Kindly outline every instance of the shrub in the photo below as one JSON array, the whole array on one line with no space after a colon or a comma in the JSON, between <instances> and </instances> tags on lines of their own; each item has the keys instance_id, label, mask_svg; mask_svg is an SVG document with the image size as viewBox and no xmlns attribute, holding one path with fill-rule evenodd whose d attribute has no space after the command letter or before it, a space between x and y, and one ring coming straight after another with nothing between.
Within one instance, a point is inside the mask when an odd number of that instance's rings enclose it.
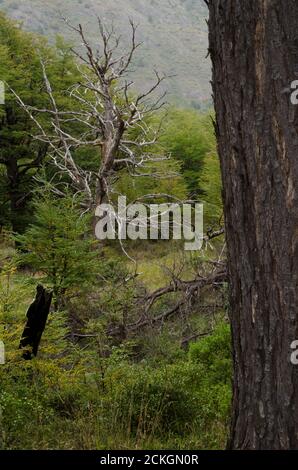
<instances>
[{"instance_id":1,"label":"shrub","mask_svg":"<svg viewBox=\"0 0 298 470\"><path fill-rule=\"evenodd\" d=\"M26 231L24 235L18 235L14 237L22 251L19 257L21 262L28 265L41 275L40 280L53 289L56 308L62 305L65 294L69 289L77 287L82 288L94 280L99 268L98 254L92 248L93 240L87 236L91 226L89 215L81 215L81 211L75 206L72 197L56 198L46 193L41 199L37 199L34 204L35 211L34 222Z\"/></svg>"}]
</instances>

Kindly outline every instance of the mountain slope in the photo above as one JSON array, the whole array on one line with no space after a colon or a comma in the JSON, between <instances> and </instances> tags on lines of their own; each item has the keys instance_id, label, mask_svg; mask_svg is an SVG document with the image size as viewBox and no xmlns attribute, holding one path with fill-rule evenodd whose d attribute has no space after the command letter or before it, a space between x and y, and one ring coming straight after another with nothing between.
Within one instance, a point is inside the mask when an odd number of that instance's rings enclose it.
<instances>
[{"instance_id":1,"label":"mountain slope","mask_svg":"<svg viewBox=\"0 0 298 470\"><path fill-rule=\"evenodd\" d=\"M195 106L204 105L210 100L210 63L206 58L208 37L206 24L207 10L204 0L63 0L53 0L49 2L44 0L0 0L0 9L6 12L12 18L22 20L25 28L46 35L52 39L58 32L76 41L60 19L61 15L66 16L72 22L76 24L80 22L87 27L91 41L95 42L98 32L96 22L96 14L109 24L113 20L116 28L124 37L128 37L129 25L128 18L132 18L135 22L139 24L138 39L143 41L143 46L139 49L135 63L136 69L134 77L138 88L142 88L151 83L154 68L169 75L176 75L167 81L166 87L169 92L169 101L185 105L191 105Z\"/></svg>"}]
</instances>

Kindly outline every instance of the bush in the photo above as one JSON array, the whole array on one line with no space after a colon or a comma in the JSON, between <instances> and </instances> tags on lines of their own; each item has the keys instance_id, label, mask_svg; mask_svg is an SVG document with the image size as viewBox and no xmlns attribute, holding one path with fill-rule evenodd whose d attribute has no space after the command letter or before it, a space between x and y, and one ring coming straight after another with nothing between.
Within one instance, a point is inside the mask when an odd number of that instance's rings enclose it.
<instances>
[{"instance_id":1,"label":"bush","mask_svg":"<svg viewBox=\"0 0 298 470\"><path fill-rule=\"evenodd\" d=\"M66 343L57 337L57 349L51 352L52 359L49 363L48 357L52 348L53 331L49 331L44 338L43 356L24 364L19 360L3 366L3 372L0 379L0 405L2 412L2 447L8 449L52 448L99 449L136 448L217 449L225 446L228 427L231 392L229 371L225 362L216 365L226 369L219 375L207 358L216 353L216 343L221 352L229 355L228 329L221 325L212 336L192 345L190 353L173 364L161 363L157 368L144 363L134 364L129 362L129 357L122 348L116 348L110 357L102 358L101 368L91 353L82 355L80 351L65 349Z\"/></svg>"},{"instance_id":2,"label":"bush","mask_svg":"<svg viewBox=\"0 0 298 470\"><path fill-rule=\"evenodd\" d=\"M106 404L111 413L116 429L135 437L149 438L155 436L163 437L175 434L180 435L186 432L192 421L193 410L191 404L191 392L181 385L181 379L178 374L173 374L174 370L169 366L158 370L149 367L126 365L122 364L121 371L118 366L109 372L105 380L105 385L108 392Z\"/></svg>"},{"instance_id":3,"label":"bush","mask_svg":"<svg viewBox=\"0 0 298 470\"><path fill-rule=\"evenodd\" d=\"M191 345L189 353L190 360L202 368L202 381L198 389L199 403L201 411L201 424L205 431L205 439L209 446L212 445L218 446L220 438L227 435L227 430L229 425L230 407L232 395L231 383L232 373L231 339L229 326L223 323L218 325L213 334Z\"/></svg>"},{"instance_id":4,"label":"bush","mask_svg":"<svg viewBox=\"0 0 298 470\"><path fill-rule=\"evenodd\" d=\"M104 381L105 397L103 403L103 415L106 420L105 424L108 428L108 433L125 435L127 439L148 441L156 439L170 442L179 440L179 436L189 437L196 436L196 446L203 448L219 448L225 445L229 420L229 416L231 397L231 370L230 333L228 325L220 324L211 336L191 345L188 357L184 357L174 364L163 364L158 367L151 367L145 364L134 365L124 361L119 364L113 364L107 368Z\"/></svg>"},{"instance_id":5,"label":"bush","mask_svg":"<svg viewBox=\"0 0 298 470\"><path fill-rule=\"evenodd\" d=\"M203 365L210 384L230 384L232 373L231 342L230 327L224 323L220 323L216 328L213 334L204 338L190 346L189 355L191 361Z\"/></svg>"}]
</instances>

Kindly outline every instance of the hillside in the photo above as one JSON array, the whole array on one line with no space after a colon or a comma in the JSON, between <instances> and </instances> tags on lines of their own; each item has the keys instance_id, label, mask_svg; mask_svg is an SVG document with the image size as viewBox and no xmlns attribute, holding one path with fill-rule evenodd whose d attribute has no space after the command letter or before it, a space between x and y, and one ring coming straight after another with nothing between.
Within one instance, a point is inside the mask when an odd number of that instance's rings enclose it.
<instances>
[{"instance_id":1,"label":"hillside","mask_svg":"<svg viewBox=\"0 0 298 470\"><path fill-rule=\"evenodd\" d=\"M183 105L191 105L196 107L208 104L210 97L210 62L206 59L207 43L207 27L206 23L207 9L203 0L108 0L70 0L62 2L58 0L52 0L48 3L44 0L0 0L0 8L13 18L22 21L26 29L46 35L52 40L58 32L69 38L74 39L60 19L64 15L74 23L81 22L87 26L90 39L94 41L97 33L96 14L108 22L113 21L117 30L127 38L128 32L128 18L132 18L139 25L138 38L144 43L136 58L135 82L139 88L149 85L153 68L170 75L176 75L167 81L166 87L169 93L168 100Z\"/></svg>"}]
</instances>

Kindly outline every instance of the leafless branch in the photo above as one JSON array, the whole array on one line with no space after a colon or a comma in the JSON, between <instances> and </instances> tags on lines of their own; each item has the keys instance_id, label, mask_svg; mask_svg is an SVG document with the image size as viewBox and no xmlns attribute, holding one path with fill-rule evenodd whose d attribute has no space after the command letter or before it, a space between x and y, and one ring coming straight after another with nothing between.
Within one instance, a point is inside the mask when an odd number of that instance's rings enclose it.
<instances>
[{"instance_id":1,"label":"leafless branch","mask_svg":"<svg viewBox=\"0 0 298 470\"><path fill-rule=\"evenodd\" d=\"M139 171L149 162L159 162L165 160L165 156L155 155L147 150L156 144L161 129L152 129L146 124L145 116L161 108L164 104L164 94L151 104L149 99L166 77L155 71L156 81L147 91L138 95L134 98L128 95L133 82L125 80L124 85L121 81L128 72L135 53L141 44L136 38L137 26L130 19L131 35L131 43L127 52L117 57L115 55L120 46L121 36L116 35L113 26L109 31L98 17L100 47L97 51L91 44L81 23L76 26L70 23L68 19L63 18L66 26L76 33L82 46L79 51L72 49L74 55L79 61L77 68L81 79L69 89L69 95L74 104L72 109L59 109L52 86L48 77L44 61L41 58L41 66L45 85L50 105L41 109L27 105L14 93L20 105L29 115L37 127L39 134L35 138L48 145L50 155L55 166L68 175L75 188L85 193L90 208L101 203L106 197L115 172L126 168L131 176L148 176L157 178L161 177L157 172ZM99 148L100 163L97 172L88 172L78 166L74 153L77 149L88 146ZM48 115L52 126L52 133L44 129L38 115ZM138 137L130 138L136 129ZM82 130L74 133L73 129L78 127Z\"/></svg>"}]
</instances>

